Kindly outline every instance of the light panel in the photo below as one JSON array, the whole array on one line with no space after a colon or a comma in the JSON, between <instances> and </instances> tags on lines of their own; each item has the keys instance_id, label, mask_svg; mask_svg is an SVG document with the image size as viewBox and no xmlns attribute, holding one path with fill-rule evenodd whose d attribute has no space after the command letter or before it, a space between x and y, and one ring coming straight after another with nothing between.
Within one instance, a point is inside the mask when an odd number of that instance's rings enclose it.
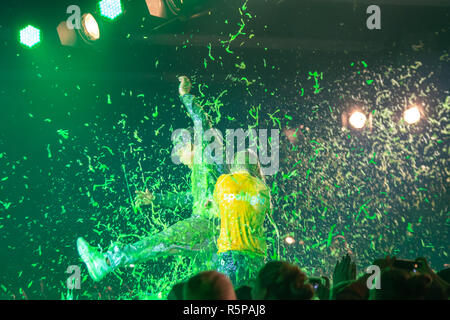
<instances>
[{"instance_id":1,"label":"light panel","mask_svg":"<svg viewBox=\"0 0 450 320\"><path fill-rule=\"evenodd\" d=\"M21 30L20 33L20 43L30 48L34 46L38 43L40 42L40 30L30 25L28 25L28 26Z\"/></svg>"},{"instance_id":2,"label":"light panel","mask_svg":"<svg viewBox=\"0 0 450 320\"><path fill-rule=\"evenodd\" d=\"M121 2L120 0L103 0L99 2L100 12L101 15L109 19L113 20L119 16L123 12Z\"/></svg>"}]
</instances>

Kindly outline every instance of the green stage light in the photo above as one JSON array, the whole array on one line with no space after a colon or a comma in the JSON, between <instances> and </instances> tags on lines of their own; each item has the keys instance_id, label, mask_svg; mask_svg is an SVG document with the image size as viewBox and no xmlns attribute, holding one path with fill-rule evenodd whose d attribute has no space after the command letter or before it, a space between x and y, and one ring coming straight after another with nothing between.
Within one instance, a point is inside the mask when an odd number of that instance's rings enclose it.
<instances>
[{"instance_id":1,"label":"green stage light","mask_svg":"<svg viewBox=\"0 0 450 320\"><path fill-rule=\"evenodd\" d=\"M28 26L21 30L20 33L20 43L30 48L40 42L40 30L30 25L28 25Z\"/></svg>"},{"instance_id":2,"label":"green stage light","mask_svg":"<svg viewBox=\"0 0 450 320\"><path fill-rule=\"evenodd\" d=\"M99 2L100 12L101 15L112 20L113 20L123 12L122 9L121 1L119 0L103 0Z\"/></svg>"}]
</instances>

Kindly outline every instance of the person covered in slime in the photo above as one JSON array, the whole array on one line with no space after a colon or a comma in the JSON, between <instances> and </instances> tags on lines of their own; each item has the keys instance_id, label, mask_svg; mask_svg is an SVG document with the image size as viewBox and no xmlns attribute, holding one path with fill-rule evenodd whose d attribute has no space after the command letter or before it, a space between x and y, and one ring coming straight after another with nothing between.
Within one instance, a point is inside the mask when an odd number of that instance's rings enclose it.
<instances>
[{"instance_id":1,"label":"person covered in slime","mask_svg":"<svg viewBox=\"0 0 450 320\"><path fill-rule=\"evenodd\" d=\"M218 244L219 265L217 270L229 277L235 288L239 287L257 276L258 272L264 265L267 248L264 227L265 215L271 215L271 201L270 190L264 181L257 155L250 148L242 151L237 152L229 174L224 174L220 176L216 183L214 194L214 203L219 208L221 223L221 229Z\"/></svg>"},{"instance_id":2,"label":"person covered in slime","mask_svg":"<svg viewBox=\"0 0 450 320\"><path fill-rule=\"evenodd\" d=\"M79 254L86 265L91 278L95 281L100 281L107 274L117 268L128 265L142 263L152 259L172 255L195 256L200 262L200 268L206 269L212 269L214 265L214 257L216 250L216 239L218 235L217 219L218 215L214 206L208 205L213 196L214 186L217 179L225 170L225 166L215 163L210 159L204 159L204 151L207 145L200 136L200 143L187 141L180 135L171 137L177 146L173 152L179 157L180 161L191 169L191 192L182 194L178 197L171 193L165 200L163 196L150 193L148 189L144 192L136 190L137 196L135 202L137 206L148 205L152 203L166 203L171 202L175 204L187 206L191 205L192 214L190 218L178 222L158 233L145 238L135 243L122 246L114 243L106 253L99 253L95 247L91 247L83 238L78 238L77 247ZM179 88L180 98L194 123L194 135L202 135L204 127L210 127L202 107L196 103L195 96L189 94L192 87L190 80L183 76L179 78L180 83Z\"/></svg>"}]
</instances>

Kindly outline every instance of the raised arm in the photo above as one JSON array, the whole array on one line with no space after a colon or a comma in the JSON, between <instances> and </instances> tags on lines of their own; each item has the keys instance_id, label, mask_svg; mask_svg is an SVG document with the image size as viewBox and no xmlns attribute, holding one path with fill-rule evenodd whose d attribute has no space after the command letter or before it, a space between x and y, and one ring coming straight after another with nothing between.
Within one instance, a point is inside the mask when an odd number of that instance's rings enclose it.
<instances>
[{"instance_id":1,"label":"raised arm","mask_svg":"<svg viewBox=\"0 0 450 320\"><path fill-rule=\"evenodd\" d=\"M178 78L180 82L179 89L180 98L187 110L190 116L193 121L195 126L201 125L205 128L211 128L211 123L208 122L206 114L203 109L195 100L195 96L190 93L192 85L189 79L185 75Z\"/></svg>"},{"instance_id":2,"label":"raised arm","mask_svg":"<svg viewBox=\"0 0 450 320\"><path fill-rule=\"evenodd\" d=\"M194 95L190 94L191 89L192 85L189 79L185 75L178 78L180 82L179 89L180 98L186 108L189 115L193 121L194 125L194 129L200 132L204 132L209 129L213 129L211 123L208 119L208 117L202 106L197 103ZM214 162L211 168L214 172L213 173L217 179L220 175L229 172L228 167L224 164L218 164ZM220 142L223 146L225 144L221 135L217 132L216 130L214 134L216 141ZM201 150L197 150L202 154L209 142L204 140Z\"/></svg>"}]
</instances>

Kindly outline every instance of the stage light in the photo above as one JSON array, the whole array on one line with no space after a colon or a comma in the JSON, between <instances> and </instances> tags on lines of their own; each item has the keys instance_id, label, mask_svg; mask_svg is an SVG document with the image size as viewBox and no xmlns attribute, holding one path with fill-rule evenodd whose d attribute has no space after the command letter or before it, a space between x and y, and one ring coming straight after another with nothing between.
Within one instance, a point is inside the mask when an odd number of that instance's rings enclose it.
<instances>
[{"instance_id":1,"label":"stage light","mask_svg":"<svg viewBox=\"0 0 450 320\"><path fill-rule=\"evenodd\" d=\"M341 114L342 126L343 131L349 130L358 131L372 131L373 127L373 112L369 112L366 107L359 107L357 103L350 103L350 105L346 107L347 111L345 111Z\"/></svg>"},{"instance_id":2,"label":"stage light","mask_svg":"<svg viewBox=\"0 0 450 320\"><path fill-rule=\"evenodd\" d=\"M367 119L365 115L362 112L356 111L352 113L349 119L349 122L354 128L359 129L363 128L365 124Z\"/></svg>"},{"instance_id":3,"label":"stage light","mask_svg":"<svg viewBox=\"0 0 450 320\"><path fill-rule=\"evenodd\" d=\"M288 235L285 239L285 242L290 245L291 244L295 243L295 239L293 237L289 236Z\"/></svg>"},{"instance_id":4,"label":"stage light","mask_svg":"<svg viewBox=\"0 0 450 320\"><path fill-rule=\"evenodd\" d=\"M63 46L74 46L77 42L77 35L74 29L68 28L67 23L66 21L62 21L57 27L57 31L60 41Z\"/></svg>"},{"instance_id":5,"label":"stage light","mask_svg":"<svg viewBox=\"0 0 450 320\"><path fill-rule=\"evenodd\" d=\"M95 42L100 39L100 28L97 21L92 14L87 13L82 16L81 21L81 29L69 28L66 21L63 21L58 25L57 30L60 40L61 44L65 46L78 46L84 43L91 45ZM81 42L79 41L80 37L83 41Z\"/></svg>"},{"instance_id":6,"label":"stage light","mask_svg":"<svg viewBox=\"0 0 450 320\"><path fill-rule=\"evenodd\" d=\"M413 124L419 121L421 116L420 117L420 112L418 108L416 107L411 107L404 112L404 120L409 124Z\"/></svg>"},{"instance_id":7,"label":"stage light","mask_svg":"<svg viewBox=\"0 0 450 320\"><path fill-rule=\"evenodd\" d=\"M190 19L197 18L210 13L210 10L214 3L214 1L210 0L146 0L146 2L150 15L161 18L168 19L177 20Z\"/></svg>"},{"instance_id":8,"label":"stage light","mask_svg":"<svg viewBox=\"0 0 450 320\"><path fill-rule=\"evenodd\" d=\"M100 12L101 15L109 19L113 20L123 12L121 2L120 0L103 0L99 2Z\"/></svg>"},{"instance_id":9,"label":"stage light","mask_svg":"<svg viewBox=\"0 0 450 320\"><path fill-rule=\"evenodd\" d=\"M162 18L168 18L179 15L181 11L181 7L182 3L176 3L180 1L166 0L146 0L147 6L151 15L154 16Z\"/></svg>"},{"instance_id":10,"label":"stage light","mask_svg":"<svg viewBox=\"0 0 450 320\"><path fill-rule=\"evenodd\" d=\"M100 37L100 32L98 24L95 18L89 13L83 15L82 20L82 35L88 39L85 40L91 41L95 41L99 39Z\"/></svg>"},{"instance_id":11,"label":"stage light","mask_svg":"<svg viewBox=\"0 0 450 320\"><path fill-rule=\"evenodd\" d=\"M40 30L30 25L28 25L28 26L21 30L20 33L20 43L30 48L34 46L38 43L40 42Z\"/></svg>"}]
</instances>

